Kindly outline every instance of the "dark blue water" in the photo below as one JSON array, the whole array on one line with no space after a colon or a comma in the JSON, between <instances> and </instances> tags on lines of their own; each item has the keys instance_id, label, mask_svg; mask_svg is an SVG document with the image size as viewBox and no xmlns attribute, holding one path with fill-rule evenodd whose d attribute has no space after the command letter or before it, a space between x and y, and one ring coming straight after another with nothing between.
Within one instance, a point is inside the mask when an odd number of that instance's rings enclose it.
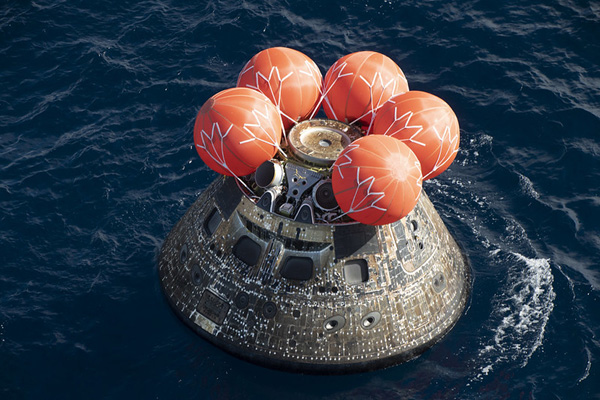
<instances>
[{"instance_id":1,"label":"dark blue water","mask_svg":"<svg viewBox=\"0 0 600 400\"><path fill-rule=\"evenodd\" d=\"M600 398L600 35L600 2L556 0L537 3L529 0L447 2L383 0L341 1L229 1L189 2L172 0L32 1L0 1L0 399L203 399L396 399L577 399ZM412 89L427 91L444 98L455 110L461 125L461 149L451 169L423 186L472 261L474 284L470 306L453 331L439 344L414 361L379 372L339 377L303 376L268 370L237 360L197 337L174 316L162 295L157 275L156 252L172 226L216 175L203 164L193 148L192 131L195 114L208 97L235 84L240 69L256 52L271 46L294 47L314 59L323 72L341 56L360 49L386 53L402 67Z\"/></svg>"}]
</instances>

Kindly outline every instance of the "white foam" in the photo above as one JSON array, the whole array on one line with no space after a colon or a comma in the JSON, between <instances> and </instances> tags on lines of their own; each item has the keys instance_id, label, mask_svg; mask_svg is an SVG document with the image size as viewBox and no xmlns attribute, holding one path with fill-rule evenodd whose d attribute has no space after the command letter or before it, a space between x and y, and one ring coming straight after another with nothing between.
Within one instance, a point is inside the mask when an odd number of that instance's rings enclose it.
<instances>
[{"instance_id":1,"label":"white foam","mask_svg":"<svg viewBox=\"0 0 600 400\"><path fill-rule=\"evenodd\" d=\"M492 250L488 253L492 256L496 256L499 252L500 254L501 249L497 248L497 249Z\"/></svg>"},{"instance_id":2,"label":"white foam","mask_svg":"<svg viewBox=\"0 0 600 400\"><path fill-rule=\"evenodd\" d=\"M491 335L494 339L489 343L484 343L477 356L483 363L475 379L479 379L491 372L495 366L507 361L519 362L523 368L542 343L547 322L554 306L555 293L553 289L553 277L549 259L529 258L515 252L510 252L517 262L514 267L509 270L507 280L504 286L493 299L494 308L491 317Z\"/></svg>"},{"instance_id":3,"label":"white foam","mask_svg":"<svg viewBox=\"0 0 600 400\"><path fill-rule=\"evenodd\" d=\"M588 347L585 347L585 348L587 359L586 367L584 372L580 379L579 378L578 383L580 383L589 377L590 371L591 370L592 358L591 352Z\"/></svg>"},{"instance_id":4,"label":"white foam","mask_svg":"<svg viewBox=\"0 0 600 400\"><path fill-rule=\"evenodd\" d=\"M540 194L536 191L531 180L527 177L517 172L517 174L519 178L520 185L523 191L529 196L535 199L539 199L540 198Z\"/></svg>"}]
</instances>

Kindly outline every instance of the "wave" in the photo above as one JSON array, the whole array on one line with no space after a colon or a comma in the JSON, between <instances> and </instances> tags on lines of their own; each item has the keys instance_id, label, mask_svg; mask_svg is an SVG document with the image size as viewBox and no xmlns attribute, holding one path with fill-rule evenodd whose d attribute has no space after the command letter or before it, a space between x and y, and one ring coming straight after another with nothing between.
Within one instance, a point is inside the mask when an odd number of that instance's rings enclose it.
<instances>
[{"instance_id":1,"label":"wave","mask_svg":"<svg viewBox=\"0 0 600 400\"><path fill-rule=\"evenodd\" d=\"M488 374L497 366L509 361L518 363L521 367L525 367L532 356L542 343L547 323L554 306L555 293L553 287L553 276L549 259L537 258L529 258L519 253L510 253L515 263L508 273L507 279L503 287L492 300L493 308L488 327L489 333L485 335L486 341L480 344L484 347L476 354L482 365L474 379L480 379ZM499 257L501 252L495 252L495 256Z\"/></svg>"}]
</instances>

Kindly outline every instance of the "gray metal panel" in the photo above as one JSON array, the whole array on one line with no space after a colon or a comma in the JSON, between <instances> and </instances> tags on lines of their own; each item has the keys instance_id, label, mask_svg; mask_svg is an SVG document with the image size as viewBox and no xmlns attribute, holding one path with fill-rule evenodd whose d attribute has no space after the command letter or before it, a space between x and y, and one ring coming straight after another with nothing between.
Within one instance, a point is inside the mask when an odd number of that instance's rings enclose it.
<instances>
[{"instance_id":1,"label":"gray metal panel","mask_svg":"<svg viewBox=\"0 0 600 400\"><path fill-rule=\"evenodd\" d=\"M346 258L355 255L371 254L378 253L380 248L377 236L377 228L374 226L358 224L345 225L335 226L334 231L334 237L335 255L338 260Z\"/></svg>"}]
</instances>

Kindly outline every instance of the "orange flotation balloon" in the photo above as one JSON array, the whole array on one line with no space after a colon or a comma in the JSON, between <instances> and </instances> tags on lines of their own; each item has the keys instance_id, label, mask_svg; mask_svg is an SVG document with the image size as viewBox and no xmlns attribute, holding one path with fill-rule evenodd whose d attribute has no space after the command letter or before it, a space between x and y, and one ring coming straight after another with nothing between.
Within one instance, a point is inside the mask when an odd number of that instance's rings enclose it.
<instances>
[{"instance_id":1,"label":"orange flotation balloon","mask_svg":"<svg viewBox=\"0 0 600 400\"><path fill-rule=\"evenodd\" d=\"M417 158L410 148L400 141L389 136L377 135L360 137L343 150L333 166L332 183L335 198L342 210L355 220L365 224L374 225L381 225L394 222L406 216L415 206L421 193L422 181L421 167Z\"/></svg>"},{"instance_id":2,"label":"orange flotation balloon","mask_svg":"<svg viewBox=\"0 0 600 400\"><path fill-rule=\"evenodd\" d=\"M418 91L410 91L391 99L378 110L373 123L372 133L391 136L401 140L409 146L420 160L424 180L434 178L448 168L455 158L459 147L460 133L458 121L454 112L445 101L430 93Z\"/></svg>"},{"instance_id":3,"label":"orange flotation balloon","mask_svg":"<svg viewBox=\"0 0 600 400\"><path fill-rule=\"evenodd\" d=\"M238 78L237 87L246 87L257 90L264 94L279 108L284 126L287 130L296 122L308 118L315 108L320 97L322 85L322 75L316 64L307 56L299 51L283 47L274 47L262 51L257 54L245 65Z\"/></svg>"},{"instance_id":4,"label":"orange flotation balloon","mask_svg":"<svg viewBox=\"0 0 600 400\"><path fill-rule=\"evenodd\" d=\"M219 173L231 176L243 176L254 172L258 166L275 155L280 146L282 130L277 109L267 97L258 91L246 88L231 88L218 93L205 102L197 115L194 130L194 141L197 152L205 163L212 169Z\"/></svg>"},{"instance_id":5,"label":"orange flotation balloon","mask_svg":"<svg viewBox=\"0 0 600 400\"><path fill-rule=\"evenodd\" d=\"M375 111L391 97L408 91L408 84L404 74L397 64L385 55L370 51L361 51L344 56L334 63L325 76L323 92L324 92L323 106L326 114L329 118L348 123L359 122L368 132Z\"/></svg>"}]
</instances>

